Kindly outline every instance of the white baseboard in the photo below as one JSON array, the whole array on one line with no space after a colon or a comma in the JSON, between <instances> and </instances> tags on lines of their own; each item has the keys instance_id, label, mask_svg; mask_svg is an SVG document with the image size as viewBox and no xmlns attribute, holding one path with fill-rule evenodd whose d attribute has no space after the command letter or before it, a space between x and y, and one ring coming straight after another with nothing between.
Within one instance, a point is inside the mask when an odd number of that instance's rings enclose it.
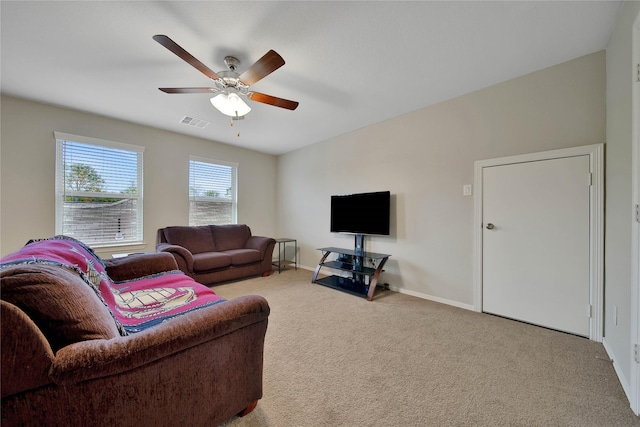
<instances>
[{"instance_id":1,"label":"white baseboard","mask_svg":"<svg viewBox=\"0 0 640 427\"><path fill-rule=\"evenodd\" d=\"M606 337L603 337L602 343L609 357L613 363L613 367L629 402L631 402L631 391L630 384L628 380L620 369L620 365L614 353L606 340Z\"/></svg>"},{"instance_id":2,"label":"white baseboard","mask_svg":"<svg viewBox=\"0 0 640 427\"><path fill-rule=\"evenodd\" d=\"M390 286L389 289L393 291L428 300L452 306L468 310L474 311L474 306L471 304L466 304L451 300L433 296L426 294L394 286Z\"/></svg>"}]
</instances>

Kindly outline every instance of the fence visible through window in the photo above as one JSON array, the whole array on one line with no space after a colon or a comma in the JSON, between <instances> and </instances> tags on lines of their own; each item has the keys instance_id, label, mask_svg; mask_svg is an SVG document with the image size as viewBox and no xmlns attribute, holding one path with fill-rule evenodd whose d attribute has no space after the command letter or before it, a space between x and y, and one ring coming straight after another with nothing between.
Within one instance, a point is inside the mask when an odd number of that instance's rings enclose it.
<instances>
[{"instance_id":1,"label":"fence visible through window","mask_svg":"<svg viewBox=\"0 0 640 427\"><path fill-rule=\"evenodd\" d=\"M62 234L79 239L88 245L99 246L142 242L142 205L142 147L78 136L64 134L56 132L57 149L56 166L56 234Z\"/></svg>"},{"instance_id":2,"label":"fence visible through window","mask_svg":"<svg viewBox=\"0 0 640 427\"><path fill-rule=\"evenodd\" d=\"M189 165L189 225L193 226L213 224L231 224L237 222L237 212L236 208L237 192L236 186L237 178L237 164L193 157L192 155Z\"/></svg>"}]
</instances>

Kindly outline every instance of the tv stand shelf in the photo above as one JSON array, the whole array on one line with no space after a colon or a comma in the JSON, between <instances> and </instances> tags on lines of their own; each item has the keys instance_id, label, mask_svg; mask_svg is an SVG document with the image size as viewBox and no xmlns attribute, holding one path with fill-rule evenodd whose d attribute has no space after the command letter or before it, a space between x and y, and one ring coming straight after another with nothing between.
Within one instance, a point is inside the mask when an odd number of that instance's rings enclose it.
<instances>
[{"instance_id":1,"label":"tv stand shelf","mask_svg":"<svg viewBox=\"0 0 640 427\"><path fill-rule=\"evenodd\" d=\"M379 276L382 271L384 265L391 255L333 247L319 248L323 254L313 275L312 282L349 293L357 296L364 297L371 302L376 287ZM343 271L350 273L350 277L345 277L336 275L332 275L318 279L318 275L322 267ZM362 266L365 259L371 260L375 268ZM339 254L338 260L326 261L331 253Z\"/></svg>"}]
</instances>

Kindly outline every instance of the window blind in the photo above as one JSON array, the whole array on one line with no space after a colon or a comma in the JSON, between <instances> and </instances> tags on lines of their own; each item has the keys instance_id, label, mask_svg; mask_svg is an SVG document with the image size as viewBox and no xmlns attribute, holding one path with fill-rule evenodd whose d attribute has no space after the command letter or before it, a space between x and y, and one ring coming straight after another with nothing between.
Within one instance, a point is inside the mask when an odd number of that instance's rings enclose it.
<instances>
[{"instance_id":1,"label":"window blind","mask_svg":"<svg viewBox=\"0 0 640 427\"><path fill-rule=\"evenodd\" d=\"M56 133L57 149L56 172L56 233L70 236L78 239L91 246L100 246L141 243L143 239L142 167L143 151L142 147L65 134Z\"/></svg>"},{"instance_id":2,"label":"window blind","mask_svg":"<svg viewBox=\"0 0 640 427\"><path fill-rule=\"evenodd\" d=\"M191 157L189 164L189 225L228 224L235 224L237 220L236 198L237 194L236 184L237 180L237 164Z\"/></svg>"}]
</instances>

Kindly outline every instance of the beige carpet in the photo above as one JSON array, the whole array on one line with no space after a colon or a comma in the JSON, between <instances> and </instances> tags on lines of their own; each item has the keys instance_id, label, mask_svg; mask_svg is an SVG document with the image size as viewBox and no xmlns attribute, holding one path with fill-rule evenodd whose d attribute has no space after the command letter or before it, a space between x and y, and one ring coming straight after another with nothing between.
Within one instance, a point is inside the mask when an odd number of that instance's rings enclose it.
<instances>
[{"instance_id":1,"label":"beige carpet","mask_svg":"<svg viewBox=\"0 0 640 427\"><path fill-rule=\"evenodd\" d=\"M225 299L247 294L264 295L271 307L264 359L264 396L254 411L246 417L229 420L225 426L578 426L640 426L640 420L634 416L602 345L585 339L489 315L477 313L389 291L378 294L372 302L309 282L313 273L303 270L287 270L265 278L257 278L213 287Z\"/></svg>"}]
</instances>

